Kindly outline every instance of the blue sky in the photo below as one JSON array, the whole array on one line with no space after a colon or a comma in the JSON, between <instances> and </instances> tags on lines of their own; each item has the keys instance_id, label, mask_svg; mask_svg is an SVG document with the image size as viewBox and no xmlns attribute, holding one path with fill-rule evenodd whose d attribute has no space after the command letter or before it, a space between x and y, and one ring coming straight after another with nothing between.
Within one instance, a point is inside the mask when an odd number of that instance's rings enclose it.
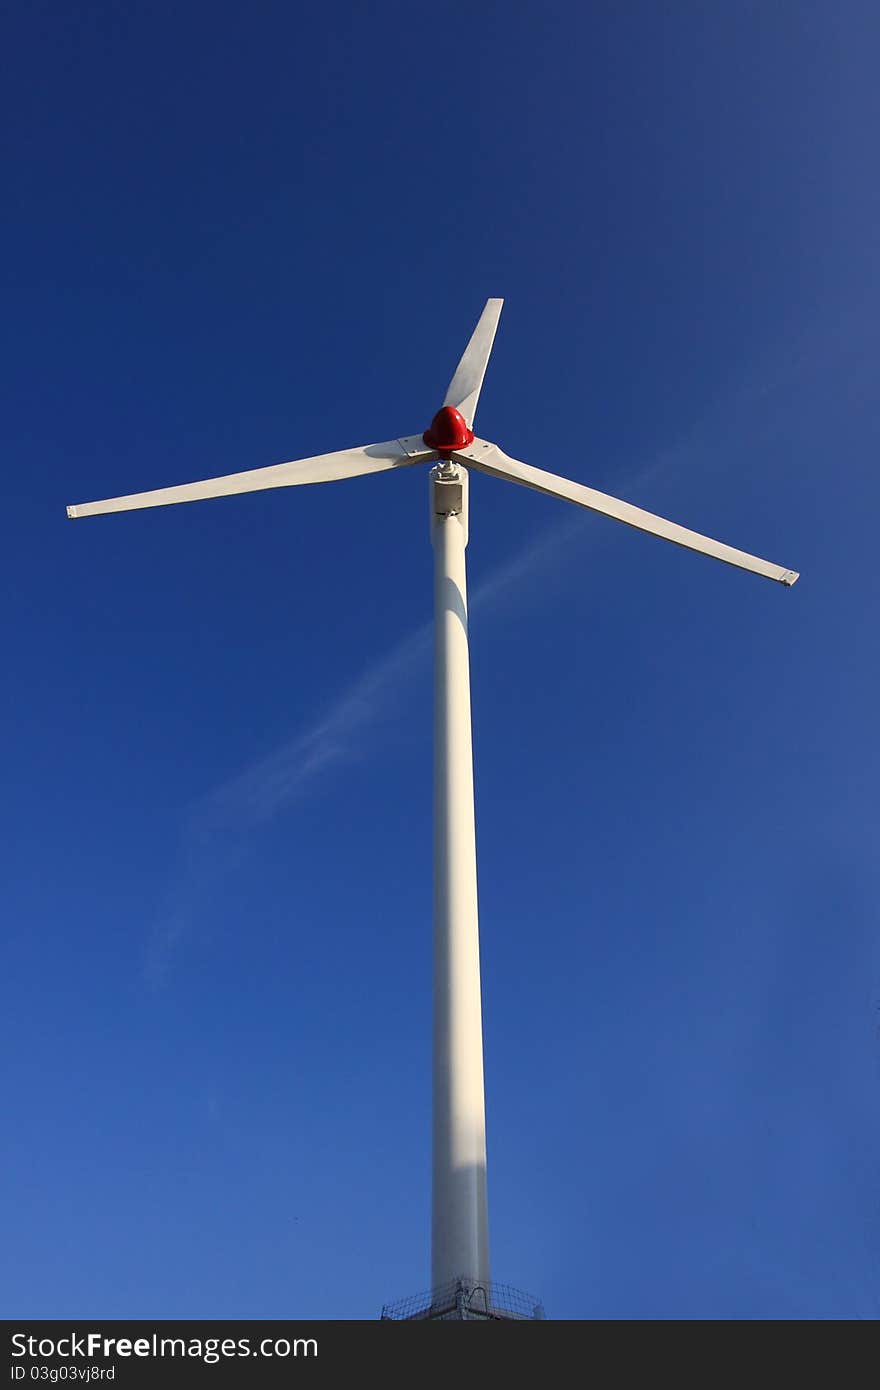
<instances>
[{"instance_id":1,"label":"blue sky","mask_svg":"<svg viewBox=\"0 0 880 1390\"><path fill-rule=\"evenodd\" d=\"M428 1282L430 1102L430 551L423 470L70 524L64 506L425 429L486 297L507 299L476 423L507 450L803 572L791 592L497 480L473 478L469 564L493 1276L541 1295L551 1318L876 1318L880 1253L876 1192L880 1045L877 831L878 191L875 166L877 11L873 5L438 4L74 7L43 0L4 18L3 293L3 808L5 1162L0 1300L7 1317L365 1317Z\"/></svg>"}]
</instances>

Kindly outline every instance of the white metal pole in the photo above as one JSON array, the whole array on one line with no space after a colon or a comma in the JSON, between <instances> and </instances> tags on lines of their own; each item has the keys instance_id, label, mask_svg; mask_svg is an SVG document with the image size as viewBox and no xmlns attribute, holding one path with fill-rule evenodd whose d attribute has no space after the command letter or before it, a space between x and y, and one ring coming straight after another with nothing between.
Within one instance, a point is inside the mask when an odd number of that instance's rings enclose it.
<instances>
[{"instance_id":1,"label":"white metal pole","mask_svg":"<svg viewBox=\"0 0 880 1390\"><path fill-rule=\"evenodd\" d=\"M432 1285L435 1289L459 1278L469 1286L488 1284L489 1273L483 1061L465 556L468 522L468 479L466 470L458 464L442 464L431 471L431 532L434 554L435 644L434 699L434 968Z\"/></svg>"}]
</instances>

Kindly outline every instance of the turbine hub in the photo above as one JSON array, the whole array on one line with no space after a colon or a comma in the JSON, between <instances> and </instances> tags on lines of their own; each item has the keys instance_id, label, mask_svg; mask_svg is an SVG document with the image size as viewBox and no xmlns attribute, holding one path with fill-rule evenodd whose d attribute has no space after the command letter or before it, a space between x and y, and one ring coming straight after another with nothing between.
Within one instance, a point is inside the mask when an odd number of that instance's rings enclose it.
<instances>
[{"instance_id":1,"label":"turbine hub","mask_svg":"<svg viewBox=\"0 0 880 1390\"><path fill-rule=\"evenodd\" d=\"M443 457L449 457L455 450L467 448L474 441L474 435L459 410L449 405L442 407L435 415L430 427L423 435L424 443Z\"/></svg>"}]
</instances>

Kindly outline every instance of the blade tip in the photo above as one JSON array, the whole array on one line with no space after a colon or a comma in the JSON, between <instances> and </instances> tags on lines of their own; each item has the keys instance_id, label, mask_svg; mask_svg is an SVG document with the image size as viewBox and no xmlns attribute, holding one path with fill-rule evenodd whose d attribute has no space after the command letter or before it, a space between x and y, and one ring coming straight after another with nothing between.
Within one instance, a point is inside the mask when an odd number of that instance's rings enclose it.
<instances>
[{"instance_id":1,"label":"blade tip","mask_svg":"<svg viewBox=\"0 0 880 1390\"><path fill-rule=\"evenodd\" d=\"M796 582L800 576L800 572L792 571L786 571L782 577L782 583L787 587L792 587Z\"/></svg>"},{"instance_id":2,"label":"blade tip","mask_svg":"<svg viewBox=\"0 0 880 1390\"><path fill-rule=\"evenodd\" d=\"M72 519L76 518L78 514L76 505L67 505L66 510L67 518Z\"/></svg>"}]
</instances>

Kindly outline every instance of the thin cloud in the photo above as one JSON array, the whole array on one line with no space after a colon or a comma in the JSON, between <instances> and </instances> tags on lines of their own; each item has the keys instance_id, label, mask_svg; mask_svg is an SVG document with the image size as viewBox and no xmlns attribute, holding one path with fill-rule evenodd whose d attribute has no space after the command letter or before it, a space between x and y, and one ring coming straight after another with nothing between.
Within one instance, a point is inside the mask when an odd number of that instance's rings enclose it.
<instances>
[{"instance_id":1,"label":"thin cloud","mask_svg":"<svg viewBox=\"0 0 880 1390\"><path fill-rule=\"evenodd\" d=\"M200 834L249 829L264 824L294 802L315 780L334 766L357 755L360 733L387 711L388 697L401 688L428 656L430 649L430 625L425 625L402 641L365 672L319 718L269 753L229 779L194 808L190 828Z\"/></svg>"},{"instance_id":2,"label":"thin cloud","mask_svg":"<svg viewBox=\"0 0 880 1390\"><path fill-rule=\"evenodd\" d=\"M264 756L238 772L190 808L181 831L180 861L167 909L152 926L147 946L145 975L150 985L159 986L165 977L174 952L186 938L206 898L218 882L243 857L250 834L292 807L318 780L340 766L361 756L365 732L385 721L391 728L393 711L417 676L429 665L432 647L432 624L428 622L400 642L361 675L322 715ZM483 610L512 598L522 584L533 581L548 564L557 565L561 551L575 538L583 536L583 518L577 515L543 529L533 541L475 586L470 599L470 611Z\"/></svg>"},{"instance_id":3,"label":"thin cloud","mask_svg":"<svg viewBox=\"0 0 880 1390\"><path fill-rule=\"evenodd\" d=\"M358 677L352 686L314 722L221 785L192 810L189 829L199 835L253 828L268 821L291 805L316 779L338 764L358 757L366 728L388 719L395 702L402 699L407 687L430 660L432 645L432 623L428 622L404 639ZM470 612L484 610L513 597L519 585L534 581L544 567L557 563L561 550L584 533L583 516L577 515L545 528L527 545L475 586L469 598Z\"/></svg>"}]
</instances>

